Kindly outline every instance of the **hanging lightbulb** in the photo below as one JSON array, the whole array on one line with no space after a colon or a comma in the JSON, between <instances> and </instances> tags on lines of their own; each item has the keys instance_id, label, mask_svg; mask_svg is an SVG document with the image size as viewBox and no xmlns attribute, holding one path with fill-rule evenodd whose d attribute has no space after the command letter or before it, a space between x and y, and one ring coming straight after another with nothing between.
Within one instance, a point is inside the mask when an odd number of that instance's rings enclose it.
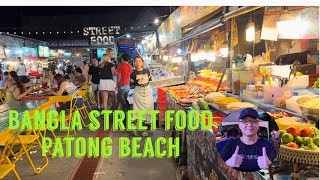
<instances>
[{"instance_id":1,"label":"hanging lightbulb","mask_svg":"<svg viewBox=\"0 0 320 180\"><path fill-rule=\"evenodd\" d=\"M254 24L251 19L250 19L246 27L246 41L247 41L251 42L255 40L255 28Z\"/></svg>"},{"instance_id":2,"label":"hanging lightbulb","mask_svg":"<svg viewBox=\"0 0 320 180\"><path fill-rule=\"evenodd\" d=\"M182 52L182 51L179 47L177 50L177 54L181 54Z\"/></svg>"},{"instance_id":3,"label":"hanging lightbulb","mask_svg":"<svg viewBox=\"0 0 320 180\"><path fill-rule=\"evenodd\" d=\"M158 24L159 23L159 19L157 17L154 21L155 24Z\"/></svg>"}]
</instances>

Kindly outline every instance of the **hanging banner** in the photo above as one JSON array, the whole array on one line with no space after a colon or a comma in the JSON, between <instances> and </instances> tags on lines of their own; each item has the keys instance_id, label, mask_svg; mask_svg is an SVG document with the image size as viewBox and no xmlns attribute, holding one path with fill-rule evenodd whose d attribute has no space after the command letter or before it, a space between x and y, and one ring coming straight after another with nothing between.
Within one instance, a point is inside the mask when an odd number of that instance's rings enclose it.
<instances>
[{"instance_id":1,"label":"hanging banner","mask_svg":"<svg viewBox=\"0 0 320 180\"><path fill-rule=\"evenodd\" d=\"M282 7L280 6L266 6L264 12L263 22L262 27L261 35L261 39L266 40L277 41L278 37L277 24L278 21L282 11Z\"/></svg>"},{"instance_id":2,"label":"hanging banner","mask_svg":"<svg viewBox=\"0 0 320 180\"><path fill-rule=\"evenodd\" d=\"M217 36L217 37L214 41L215 50L216 52L220 52L221 46L225 43L226 35L224 31L220 32Z\"/></svg>"},{"instance_id":3,"label":"hanging banner","mask_svg":"<svg viewBox=\"0 0 320 180\"><path fill-rule=\"evenodd\" d=\"M231 31L232 35L232 45L233 47L237 45L238 43L238 30L237 23L235 18L232 18L231 22L232 26L232 33Z\"/></svg>"},{"instance_id":4,"label":"hanging banner","mask_svg":"<svg viewBox=\"0 0 320 180\"><path fill-rule=\"evenodd\" d=\"M307 29L302 35L301 39L319 39L319 7L309 7L311 8L306 8L301 10L301 22L306 22L308 27L307 28Z\"/></svg>"},{"instance_id":5,"label":"hanging banner","mask_svg":"<svg viewBox=\"0 0 320 180\"><path fill-rule=\"evenodd\" d=\"M163 47L181 38L182 36L181 26L180 24L181 22L180 17L180 9L178 8L159 26L157 30L158 34L160 47Z\"/></svg>"},{"instance_id":6,"label":"hanging banner","mask_svg":"<svg viewBox=\"0 0 320 180\"><path fill-rule=\"evenodd\" d=\"M279 15L264 15L263 20L261 35L261 39L266 40L277 41L278 37L277 24L279 17Z\"/></svg>"},{"instance_id":7,"label":"hanging banner","mask_svg":"<svg viewBox=\"0 0 320 180\"><path fill-rule=\"evenodd\" d=\"M181 23L181 27L184 27L195 21L196 21L206 16L219 9L222 6L182 6L180 7L181 13L180 12Z\"/></svg>"}]
</instances>

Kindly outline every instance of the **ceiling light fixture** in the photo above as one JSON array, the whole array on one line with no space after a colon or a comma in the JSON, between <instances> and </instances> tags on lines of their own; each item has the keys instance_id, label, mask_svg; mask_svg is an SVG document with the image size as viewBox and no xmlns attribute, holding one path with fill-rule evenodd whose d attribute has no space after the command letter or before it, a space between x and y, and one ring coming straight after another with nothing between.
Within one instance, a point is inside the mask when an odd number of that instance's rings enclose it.
<instances>
[{"instance_id":1,"label":"ceiling light fixture","mask_svg":"<svg viewBox=\"0 0 320 180\"><path fill-rule=\"evenodd\" d=\"M159 19L157 17L154 21L155 24L158 24L159 23Z\"/></svg>"}]
</instances>

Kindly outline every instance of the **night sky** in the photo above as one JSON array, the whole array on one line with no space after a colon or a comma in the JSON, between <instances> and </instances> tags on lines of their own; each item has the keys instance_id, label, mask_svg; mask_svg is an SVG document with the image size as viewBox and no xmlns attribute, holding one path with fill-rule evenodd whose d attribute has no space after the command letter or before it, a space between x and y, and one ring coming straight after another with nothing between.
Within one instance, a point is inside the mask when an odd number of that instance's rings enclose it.
<instances>
[{"instance_id":1,"label":"night sky","mask_svg":"<svg viewBox=\"0 0 320 180\"><path fill-rule=\"evenodd\" d=\"M77 35L75 33L70 34L71 31L76 32L83 29L83 27L90 26L97 26L120 25L122 29L132 27L145 27L149 30L151 28L156 29L155 25L153 24L154 18L158 16L169 15L176 7L166 6L168 7L153 7L149 6L143 7L134 7L136 6L129 7L111 6L105 7L86 7L82 6L76 7L65 7L61 6L49 7L43 7L40 6L36 7L0 7L0 15L1 19L0 24L0 32L10 32L10 34L17 33L17 35L25 36L37 39L43 39L42 33L45 32L49 37L49 31L53 33L59 31L61 35L64 31L66 32L65 36L68 37ZM58 38L64 38L62 35ZM24 34L20 34L23 30ZM139 30L143 31L142 28Z\"/></svg>"}]
</instances>

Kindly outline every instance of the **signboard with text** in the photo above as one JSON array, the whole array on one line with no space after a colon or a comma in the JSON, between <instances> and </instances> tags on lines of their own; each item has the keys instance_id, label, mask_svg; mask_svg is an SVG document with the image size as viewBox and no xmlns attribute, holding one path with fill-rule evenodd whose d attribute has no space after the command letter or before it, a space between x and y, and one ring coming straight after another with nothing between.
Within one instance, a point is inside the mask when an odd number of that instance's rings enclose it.
<instances>
[{"instance_id":1,"label":"signboard with text","mask_svg":"<svg viewBox=\"0 0 320 180\"><path fill-rule=\"evenodd\" d=\"M83 34L84 36L88 36L90 39L90 44L93 45L110 45L114 44L114 40L116 35L117 37L120 33L120 26L106 26L102 27L84 27L83 30Z\"/></svg>"}]
</instances>

